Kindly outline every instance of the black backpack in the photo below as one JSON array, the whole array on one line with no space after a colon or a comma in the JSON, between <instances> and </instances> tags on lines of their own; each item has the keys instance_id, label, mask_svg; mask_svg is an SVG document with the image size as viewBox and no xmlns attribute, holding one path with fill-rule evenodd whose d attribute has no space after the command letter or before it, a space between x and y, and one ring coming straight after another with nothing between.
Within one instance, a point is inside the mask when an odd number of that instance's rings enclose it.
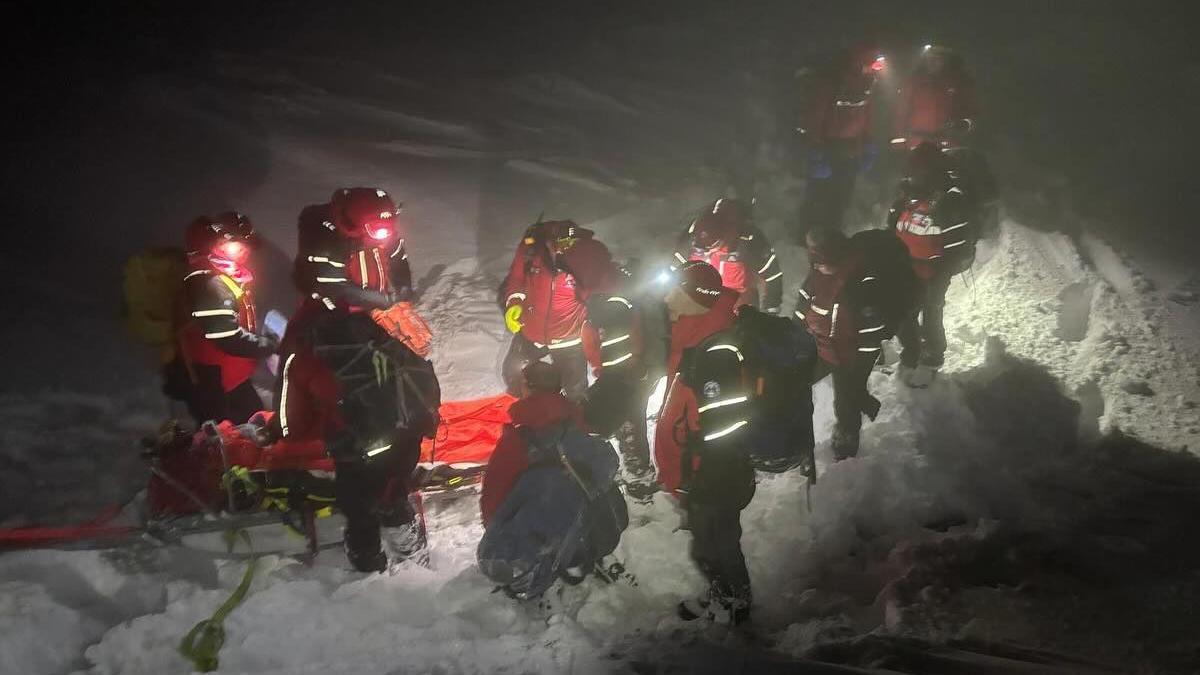
<instances>
[{"instance_id":1,"label":"black backpack","mask_svg":"<svg viewBox=\"0 0 1200 675\"><path fill-rule=\"evenodd\" d=\"M806 475L814 479L811 380L817 357L815 343L805 329L789 320L746 307L741 309L734 326L715 334L685 353L681 369L682 382L693 389L697 398L700 426L699 443L690 444L707 452L715 447L727 452L733 446L744 448L756 470L777 473L804 466Z\"/></svg>"},{"instance_id":2,"label":"black backpack","mask_svg":"<svg viewBox=\"0 0 1200 675\"><path fill-rule=\"evenodd\" d=\"M868 286L876 297L856 298L856 304L861 307L876 307L882 312L887 330L880 339L890 338L898 327L917 306L919 289L918 280L913 270L907 248L893 230L871 229L855 233L851 239L852 246L861 252L864 258L863 270L866 275L877 277L878 282Z\"/></svg>"},{"instance_id":3,"label":"black backpack","mask_svg":"<svg viewBox=\"0 0 1200 675\"><path fill-rule=\"evenodd\" d=\"M332 370L343 391L339 407L347 429L353 434L355 450L369 454L371 450L389 445L399 431L408 431L414 436L434 437L439 423L440 387L431 362L421 358L378 326L367 314L337 311L328 313L315 322L309 332L312 348L317 357Z\"/></svg>"}]
</instances>

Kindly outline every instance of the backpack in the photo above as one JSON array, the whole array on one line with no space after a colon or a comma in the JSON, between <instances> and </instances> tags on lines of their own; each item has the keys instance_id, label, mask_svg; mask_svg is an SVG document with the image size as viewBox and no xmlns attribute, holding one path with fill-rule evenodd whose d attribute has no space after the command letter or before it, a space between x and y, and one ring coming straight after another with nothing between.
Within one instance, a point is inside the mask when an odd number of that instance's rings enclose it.
<instances>
[{"instance_id":1,"label":"backpack","mask_svg":"<svg viewBox=\"0 0 1200 675\"><path fill-rule=\"evenodd\" d=\"M810 478L814 478L811 379L817 356L815 344L806 330L792 321L744 307L732 327L713 335L685 353L681 368L681 381L695 392L699 415L699 443L688 444L704 453L732 451L742 447L756 470L778 473L804 465Z\"/></svg>"},{"instance_id":2,"label":"backpack","mask_svg":"<svg viewBox=\"0 0 1200 675\"><path fill-rule=\"evenodd\" d=\"M890 338L901 323L917 307L919 290L918 279L913 270L907 248L892 230L870 229L853 234L850 244L863 254L863 272L878 278L881 283L872 284L872 288L879 293L879 297L858 299L859 306L877 307L883 314L883 318L888 330L880 339Z\"/></svg>"},{"instance_id":3,"label":"backpack","mask_svg":"<svg viewBox=\"0 0 1200 675\"><path fill-rule=\"evenodd\" d=\"M366 313L330 312L313 323L308 335L314 354L333 372L341 387L339 410L347 428L354 436L354 451L370 453L371 449L390 444L398 430L410 431L415 435L433 438L439 425L440 387L431 362L419 357L403 344L393 339Z\"/></svg>"},{"instance_id":4,"label":"backpack","mask_svg":"<svg viewBox=\"0 0 1200 675\"><path fill-rule=\"evenodd\" d=\"M627 506L616 482L618 459L610 444L597 437L588 435L569 422L541 430L520 429L529 455L530 466L520 477L493 518L477 548L477 558L482 572L515 598L537 597L550 587L561 571L569 567L591 568L595 562L615 549L628 522Z\"/></svg>"},{"instance_id":5,"label":"backpack","mask_svg":"<svg viewBox=\"0 0 1200 675\"><path fill-rule=\"evenodd\" d=\"M176 337L176 303L182 289L184 276L187 272L187 258L182 250L175 248L157 248L138 253L127 260L123 268L122 320L127 331L144 344L161 349L164 363L170 361L173 356Z\"/></svg>"}]
</instances>

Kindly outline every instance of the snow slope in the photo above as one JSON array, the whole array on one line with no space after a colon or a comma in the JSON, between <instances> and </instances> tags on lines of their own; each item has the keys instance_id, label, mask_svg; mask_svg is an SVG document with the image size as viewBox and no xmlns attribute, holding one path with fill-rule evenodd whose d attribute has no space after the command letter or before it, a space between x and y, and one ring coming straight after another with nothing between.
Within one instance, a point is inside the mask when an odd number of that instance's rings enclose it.
<instances>
[{"instance_id":1,"label":"snow slope","mask_svg":"<svg viewBox=\"0 0 1200 675\"><path fill-rule=\"evenodd\" d=\"M1194 635L1179 634L1200 593L1195 573L1200 546L1173 534L1200 505L1197 462L1170 450L1191 442L1187 406L1172 406L1170 395L1196 401L1194 383L1181 367L1143 375L1155 396L1123 387L1125 377L1170 352L1116 292L1081 263L1068 240L1007 223L968 279L952 290L947 320L951 343L947 372L929 391L906 390L883 372L873 375L872 388L885 404L881 418L865 427L861 457L831 466L826 443L832 421L828 385L818 386L819 483L807 491L798 475L762 476L755 500L743 515L744 541L757 599L757 641L700 632L671 618L674 603L703 585L687 556L688 537L666 497L635 508L617 556L636 580L607 585L595 580L551 594L547 607L520 605L495 592L472 565L480 530L474 499L430 506L434 570L412 568L370 578L349 571L337 553L325 553L311 569L273 556L263 560L249 598L228 620L221 673L396 672L616 672L673 663L704 670L733 657L797 665L802 657L855 666L906 663L897 636L970 646L969 659L1006 642L1070 653L1119 667L1185 670L1200 648ZM191 669L175 650L180 636L219 605L243 573L242 562L216 561L177 549L134 548L110 551L27 551L2 555L5 672L184 673ZM491 279L465 259L432 275L421 305L444 340L436 360L452 397L495 390L494 364L503 341L491 318ZM1086 327L1061 325L1070 308L1059 296L1081 282L1093 287ZM1081 663L1047 658L1051 672L1084 672ZM1120 350L1132 364L1113 366Z\"/></svg>"}]
</instances>

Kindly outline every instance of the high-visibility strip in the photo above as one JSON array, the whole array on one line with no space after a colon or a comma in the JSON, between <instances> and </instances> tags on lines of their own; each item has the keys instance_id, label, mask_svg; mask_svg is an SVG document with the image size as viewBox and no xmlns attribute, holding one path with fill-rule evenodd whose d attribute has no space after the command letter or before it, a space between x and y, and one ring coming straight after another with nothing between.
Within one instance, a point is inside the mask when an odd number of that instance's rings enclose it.
<instances>
[{"instance_id":1,"label":"high-visibility strip","mask_svg":"<svg viewBox=\"0 0 1200 675\"><path fill-rule=\"evenodd\" d=\"M392 447L391 444L389 444L367 451L366 454L367 457L373 457L384 452L388 450Z\"/></svg>"},{"instance_id":2,"label":"high-visibility strip","mask_svg":"<svg viewBox=\"0 0 1200 675\"><path fill-rule=\"evenodd\" d=\"M398 240L396 248L392 252L389 257L395 258L397 254L402 252L404 248L405 240L402 238ZM401 259L406 259L406 253L404 258Z\"/></svg>"},{"instance_id":3,"label":"high-visibility strip","mask_svg":"<svg viewBox=\"0 0 1200 675\"><path fill-rule=\"evenodd\" d=\"M344 277L316 277L316 281L319 283L338 283L349 282L348 278Z\"/></svg>"},{"instance_id":4,"label":"high-visibility strip","mask_svg":"<svg viewBox=\"0 0 1200 675\"><path fill-rule=\"evenodd\" d=\"M830 332L829 336L833 338L836 330L838 315L840 307L840 303L835 303L832 310L832 316L830 324Z\"/></svg>"},{"instance_id":5,"label":"high-visibility strip","mask_svg":"<svg viewBox=\"0 0 1200 675\"><path fill-rule=\"evenodd\" d=\"M674 256L680 263L684 263L688 262L687 257L686 259L683 255L676 251L675 253L674 251Z\"/></svg>"},{"instance_id":6,"label":"high-visibility strip","mask_svg":"<svg viewBox=\"0 0 1200 675\"><path fill-rule=\"evenodd\" d=\"M873 276L867 276L863 278L860 280L863 282L873 281L877 279L877 277Z\"/></svg>"},{"instance_id":7,"label":"high-visibility strip","mask_svg":"<svg viewBox=\"0 0 1200 675\"><path fill-rule=\"evenodd\" d=\"M217 277L228 289L239 301L245 293L244 288L236 281L227 275L222 274L217 276Z\"/></svg>"},{"instance_id":8,"label":"high-visibility strip","mask_svg":"<svg viewBox=\"0 0 1200 675\"><path fill-rule=\"evenodd\" d=\"M810 294L803 288L802 287L799 291L800 295L804 297L807 300L811 301L812 298Z\"/></svg>"},{"instance_id":9,"label":"high-visibility strip","mask_svg":"<svg viewBox=\"0 0 1200 675\"><path fill-rule=\"evenodd\" d=\"M326 308L333 311L336 307L335 303L328 297L322 297L321 299Z\"/></svg>"},{"instance_id":10,"label":"high-visibility strip","mask_svg":"<svg viewBox=\"0 0 1200 675\"><path fill-rule=\"evenodd\" d=\"M198 270L190 273L185 276L183 280L186 280L199 275L207 275L213 273L209 270Z\"/></svg>"},{"instance_id":11,"label":"high-visibility strip","mask_svg":"<svg viewBox=\"0 0 1200 675\"><path fill-rule=\"evenodd\" d=\"M963 240L943 245L943 249L948 249L956 247L964 244L967 242L964 240Z\"/></svg>"},{"instance_id":12,"label":"high-visibility strip","mask_svg":"<svg viewBox=\"0 0 1200 675\"><path fill-rule=\"evenodd\" d=\"M241 328L240 327L232 330L213 333L207 333L203 336L207 339L219 339L233 336L240 332Z\"/></svg>"},{"instance_id":13,"label":"high-visibility strip","mask_svg":"<svg viewBox=\"0 0 1200 675\"><path fill-rule=\"evenodd\" d=\"M722 350L732 351L737 357L739 362L744 362L744 357L738 348L732 345L726 344L718 344L706 349L707 352Z\"/></svg>"},{"instance_id":14,"label":"high-visibility strip","mask_svg":"<svg viewBox=\"0 0 1200 675\"><path fill-rule=\"evenodd\" d=\"M687 232L689 233L687 234L693 234L695 230L695 221L693 221L689 227Z\"/></svg>"},{"instance_id":15,"label":"high-visibility strip","mask_svg":"<svg viewBox=\"0 0 1200 675\"><path fill-rule=\"evenodd\" d=\"M360 251L358 254L360 271L361 285L364 289L367 288L368 282L368 276L366 262L366 255L365 251Z\"/></svg>"},{"instance_id":16,"label":"high-visibility strip","mask_svg":"<svg viewBox=\"0 0 1200 675\"><path fill-rule=\"evenodd\" d=\"M806 315L802 312L799 310L795 310L794 312L795 316L801 319L801 320L805 320L806 319Z\"/></svg>"},{"instance_id":17,"label":"high-visibility strip","mask_svg":"<svg viewBox=\"0 0 1200 675\"><path fill-rule=\"evenodd\" d=\"M738 237L742 240L747 241L751 241L754 239L754 235L750 234L752 235L741 235Z\"/></svg>"},{"instance_id":18,"label":"high-visibility strip","mask_svg":"<svg viewBox=\"0 0 1200 675\"><path fill-rule=\"evenodd\" d=\"M943 234L966 226L970 221L964 221L950 227L944 228L942 231Z\"/></svg>"},{"instance_id":19,"label":"high-visibility strip","mask_svg":"<svg viewBox=\"0 0 1200 675\"><path fill-rule=\"evenodd\" d=\"M582 343L582 338L576 338L571 340L560 342L552 343L547 347L552 350L558 349L562 349L576 346Z\"/></svg>"},{"instance_id":20,"label":"high-visibility strip","mask_svg":"<svg viewBox=\"0 0 1200 675\"><path fill-rule=\"evenodd\" d=\"M612 296L607 299L607 302L617 302L623 304L628 308L632 308L633 306L631 302L627 299L623 297L619 296Z\"/></svg>"},{"instance_id":21,"label":"high-visibility strip","mask_svg":"<svg viewBox=\"0 0 1200 675\"><path fill-rule=\"evenodd\" d=\"M510 302L515 299L519 299L523 301L527 298L526 294L521 292L514 292L508 296L506 300L506 304Z\"/></svg>"},{"instance_id":22,"label":"high-visibility strip","mask_svg":"<svg viewBox=\"0 0 1200 675\"><path fill-rule=\"evenodd\" d=\"M601 347L606 347L617 344L629 339L632 336L629 334L625 334L620 336L606 340L601 342Z\"/></svg>"},{"instance_id":23,"label":"high-visibility strip","mask_svg":"<svg viewBox=\"0 0 1200 675\"><path fill-rule=\"evenodd\" d=\"M714 204L712 211L713 214L716 214L719 210L724 201L724 198L719 198Z\"/></svg>"},{"instance_id":24,"label":"high-visibility strip","mask_svg":"<svg viewBox=\"0 0 1200 675\"><path fill-rule=\"evenodd\" d=\"M728 435L749 424L748 420L741 420L724 429L704 436L703 440L707 442L708 441L715 440Z\"/></svg>"},{"instance_id":25,"label":"high-visibility strip","mask_svg":"<svg viewBox=\"0 0 1200 675\"><path fill-rule=\"evenodd\" d=\"M952 187L947 191L949 195L950 194L962 194L962 190L960 188L956 187Z\"/></svg>"},{"instance_id":26,"label":"high-visibility strip","mask_svg":"<svg viewBox=\"0 0 1200 675\"><path fill-rule=\"evenodd\" d=\"M191 316L199 318L201 317L218 316L238 316L237 311L230 309L215 309L211 310L202 310L191 312Z\"/></svg>"},{"instance_id":27,"label":"high-visibility strip","mask_svg":"<svg viewBox=\"0 0 1200 675\"><path fill-rule=\"evenodd\" d=\"M307 261L312 262L326 264L339 268L344 268L346 264L332 260L324 256L307 256Z\"/></svg>"},{"instance_id":28,"label":"high-visibility strip","mask_svg":"<svg viewBox=\"0 0 1200 675\"><path fill-rule=\"evenodd\" d=\"M815 305L810 305L810 308L818 314L824 316L828 315L831 312L827 309L825 309Z\"/></svg>"},{"instance_id":29,"label":"high-visibility strip","mask_svg":"<svg viewBox=\"0 0 1200 675\"><path fill-rule=\"evenodd\" d=\"M280 418L282 434L285 438L289 433L288 413L289 377L289 371L296 354L294 352L289 354L284 364L282 375L282 382L280 400Z\"/></svg>"},{"instance_id":30,"label":"high-visibility strip","mask_svg":"<svg viewBox=\"0 0 1200 675\"><path fill-rule=\"evenodd\" d=\"M734 397L718 401L701 406L698 410L698 414L702 414L712 409L743 403L749 401L748 396L742 395L743 396Z\"/></svg>"},{"instance_id":31,"label":"high-visibility strip","mask_svg":"<svg viewBox=\"0 0 1200 675\"><path fill-rule=\"evenodd\" d=\"M861 329L858 330L858 333L863 334L867 334L877 332L883 330L886 326L881 324L873 327Z\"/></svg>"},{"instance_id":32,"label":"high-visibility strip","mask_svg":"<svg viewBox=\"0 0 1200 675\"><path fill-rule=\"evenodd\" d=\"M783 276L783 271L781 271L777 273L776 274L769 277L764 280L766 282L770 282Z\"/></svg>"},{"instance_id":33,"label":"high-visibility strip","mask_svg":"<svg viewBox=\"0 0 1200 675\"><path fill-rule=\"evenodd\" d=\"M383 283L387 276L381 258L379 248L374 248L372 251L378 273L379 283L380 288L384 288L384 283Z\"/></svg>"},{"instance_id":34,"label":"high-visibility strip","mask_svg":"<svg viewBox=\"0 0 1200 675\"><path fill-rule=\"evenodd\" d=\"M868 353L880 351L880 347L859 347L858 350L860 352Z\"/></svg>"},{"instance_id":35,"label":"high-visibility strip","mask_svg":"<svg viewBox=\"0 0 1200 675\"><path fill-rule=\"evenodd\" d=\"M763 266L758 271L759 275L765 272L777 258L776 254L773 251L771 255Z\"/></svg>"},{"instance_id":36,"label":"high-visibility strip","mask_svg":"<svg viewBox=\"0 0 1200 675\"><path fill-rule=\"evenodd\" d=\"M604 367L614 366L624 362L632 358L634 353L630 352L623 355L619 357L609 361L602 362L601 366Z\"/></svg>"},{"instance_id":37,"label":"high-visibility strip","mask_svg":"<svg viewBox=\"0 0 1200 675\"><path fill-rule=\"evenodd\" d=\"M894 138L889 142L892 144L901 144L906 142L908 138L902 137L896 137L898 138Z\"/></svg>"}]
</instances>

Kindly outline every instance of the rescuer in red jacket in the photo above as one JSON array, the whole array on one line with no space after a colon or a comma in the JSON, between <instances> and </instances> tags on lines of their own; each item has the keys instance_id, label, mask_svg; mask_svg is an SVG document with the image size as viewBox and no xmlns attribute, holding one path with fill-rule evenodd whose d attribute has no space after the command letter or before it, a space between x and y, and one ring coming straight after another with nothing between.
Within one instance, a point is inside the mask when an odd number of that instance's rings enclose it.
<instances>
[{"instance_id":1,"label":"rescuer in red jacket","mask_svg":"<svg viewBox=\"0 0 1200 675\"><path fill-rule=\"evenodd\" d=\"M774 249L761 231L751 223L749 206L737 199L721 198L708 207L680 236L672 263L673 271L688 261L702 261L716 269L720 275L724 286L739 292L739 305L749 305L777 315L782 300L783 272Z\"/></svg>"},{"instance_id":2,"label":"rescuer in red jacket","mask_svg":"<svg viewBox=\"0 0 1200 675\"><path fill-rule=\"evenodd\" d=\"M579 408L562 395L562 380L556 367L536 360L522 370L522 397L509 408L511 425L506 426L488 463L481 486L480 506L483 525L487 526L521 475L529 466L527 442L519 429L526 428L536 431L550 428L569 420L582 429L583 425Z\"/></svg>"},{"instance_id":3,"label":"rescuer in red jacket","mask_svg":"<svg viewBox=\"0 0 1200 675\"><path fill-rule=\"evenodd\" d=\"M679 498L693 537L691 555L710 586L699 598L679 604L679 617L689 620L703 618L726 623L737 623L748 619L751 602L750 582L741 547L740 511L750 503L755 491L755 476L748 449L725 444L717 450L707 451L708 439L700 437L700 411L696 392L684 383L679 369L686 352L734 324L738 292L722 286L719 273L707 263L692 261L684 264L679 272L679 283L670 290L665 300L672 325L666 398L655 429L654 452L658 479L663 488Z\"/></svg>"},{"instance_id":4,"label":"rescuer in red jacket","mask_svg":"<svg viewBox=\"0 0 1200 675\"><path fill-rule=\"evenodd\" d=\"M946 344L943 317L946 293L953 277L969 268L974 261L977 238L976 211L969 196L959 184L944 153L932 143L924 143L910 151L900 195L889 211L888 223L907 248L913 270L919 282L917 307L896 333L902 344L901 362L902 380L913 386L924 386L943 363Z\"/></svg>"},{"instance_id":5,"label":"rescuer in red jacket","mask_svg":"<svg viewBox=\"0 0 1200 675\"><path fill-rule=\"evenodd\" d=\"M226 212L214 218L200 217L189 225L186 235L189 271L184 280L182 294L177 306L179 350L190 379L190 386L186 386L188 410L198 423L211 420L243 423L264 406L250 379L259 361L275 351L279 342L268 334L261 333L252 289L254 277L248 265L253 245L253 228L248 218L238 212Z\"/></svg>"},{"instance_id":6,"label":"rescuer in red jacket","mask_svg":"<svg viewBox=\"0 0 1200 675\"><path fill-rule=\"evenodd\" d=\"M904 246L887 230L867 230L848 239L840 230L825 228L810 231L806 236L811 272L799 291L795 314L813 337L818 349L819 361L814 374L814 382L831 375L834 393L835 425L831 441L834 458L840 460L857 455L863 414L874 420L880 404L867 390L867 381L881 350L881 342L891 337L911 312L914 282Z\"/></svg>"},{"instance_id":7,"label":"rescuer in red jacket","mask_svg":"<svg viewBox=\"0 0 1200 675\"><path fill-rule=\"evenodd\" d=\"M941 142L948 130L955 129L957 134L969 133L977 124L978 107L973 80L966 68L960 54L946 47L930 45L925 47L915 70L901 88L895 112L892 146L908 150L926 141Z\"/></svg>"},{"instance_id":8,"label":"rescuer in red jacket","mask_svg":"<svg viewBox=\"0 0 1200 675\"><path fill-rule=\"evenodd\" d=\"M872 139L874 98L879 78L886 70L887 60L876 48L860 45L815 74L809 87L797 130L807 150L808 167L802 226L806 229L820 227L840 227L846 209L850 203L858 173L869 167L878 149Z\"/></svg>"},{"instance_id":9,"label":"rescuer in red jacket","mask_svg":"<svg viewBox=\"0 0 1200 675\"><path fill-rule=\"evenodd\" d=\"M607 247L593 237L593 233L569 221L546 221L530 226L518 247L509 271L500 289L500 303L503 308L506 327L515 335L503 365L504 379L509 392L515 395L521 390L521 370L529 363L547 356L558 368L563 379L566 396L573 401L580 401L586 396L588 356L585 352L583 334L587 317L587 303L593 294L609 292L613 287L618 273Z\"/></svg>"}]
</instances>

